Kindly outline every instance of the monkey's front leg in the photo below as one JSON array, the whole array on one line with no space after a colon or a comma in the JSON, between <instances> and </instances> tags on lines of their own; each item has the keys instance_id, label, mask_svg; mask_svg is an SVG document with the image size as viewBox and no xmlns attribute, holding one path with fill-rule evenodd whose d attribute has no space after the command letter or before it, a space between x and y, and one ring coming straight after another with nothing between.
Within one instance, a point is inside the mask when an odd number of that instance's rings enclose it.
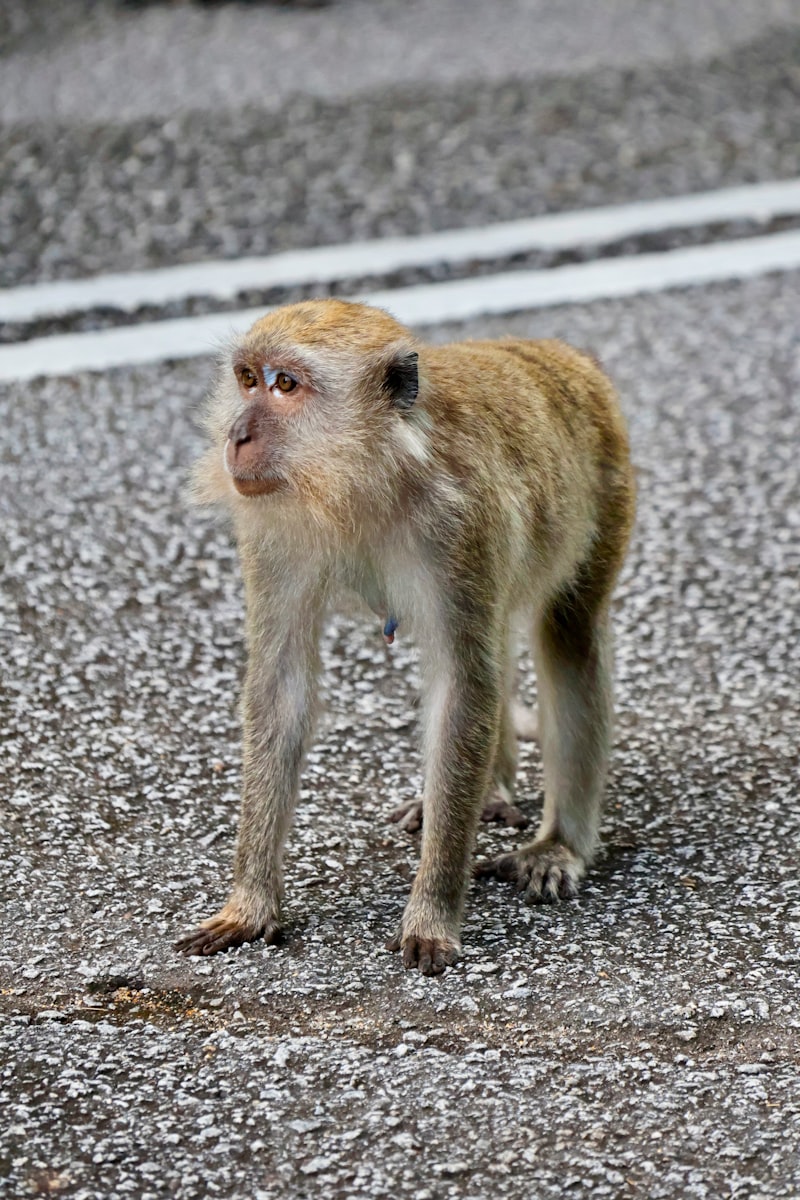
<instances>
[{"instance_id":1,"label":"monkey's front leg","mask_svg":"<svg viewBox=\"0 0 800 1200\"><path fill-rule=\"evenodd\" d=\"M209 955L263 936L268 943L280 940L280 909L283 896L282 854L296 801L303 755L311 732L318 662L313 619L308 627L290 632L282 629L280 638L255 635L252 639L243 704L244 743L243 748L243 790L238 838L234 864L234 885L228 900L221 910L175 943L177 949L191 955Z\"/></svg>"},{"instance_id":2,"label":"monkey's front leg","mask_svg":"<svg viewBox=\"0 0 800 1200\"><path fill-rule=\"evenodd\" d=\"M501 671L453 664L432 687L427 703L425 811L420 865L399 930L386 946L391 950L402 950L405 968L417 968L425 975L438 975L456 960L460 949L460 933L466 892L470 875L470 860L482 807L488 790L498 734Z\"/></svg>"}]
</instances>

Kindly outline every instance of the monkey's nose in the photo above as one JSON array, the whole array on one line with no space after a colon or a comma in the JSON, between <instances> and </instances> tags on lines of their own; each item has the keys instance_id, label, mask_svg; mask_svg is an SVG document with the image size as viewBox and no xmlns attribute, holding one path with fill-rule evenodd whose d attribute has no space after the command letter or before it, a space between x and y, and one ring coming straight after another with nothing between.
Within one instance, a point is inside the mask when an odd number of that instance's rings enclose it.
<instances>
[{"instance_id":1,"label":"monkey's nose","mask_svg":"<svg viewBox=\"0 0 800 1200\"><path fill-rule=\"evenodd\" d=\"M245 412L234 422L228 434L228 439L235 448L248 443L253 440L254 435L253 424L253 414L249 412Z\"/></svg>"}]
</instances>

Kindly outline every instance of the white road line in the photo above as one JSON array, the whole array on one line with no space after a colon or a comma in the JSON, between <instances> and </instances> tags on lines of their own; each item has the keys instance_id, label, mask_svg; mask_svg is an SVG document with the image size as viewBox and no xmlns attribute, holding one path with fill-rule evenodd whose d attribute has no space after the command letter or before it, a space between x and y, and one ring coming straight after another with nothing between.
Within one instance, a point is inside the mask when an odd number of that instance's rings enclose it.
<instances>
[{"instance_id":1,"label":"white road line","mask_svg":"<svg viewBox=\"0 0 800 1200\"><path fill-rule=\"evenodd\" d=\"M578 303L722 281L742 279L770 272L800 268L800 232L790 232L653 254L613 258L543 271L526 271L378 292L360 298L386 308L407 324L420 326L567 303ZM259 308L37 339L0 347L0 380L21 380L213 354L219 345L263 315L266 309Z\"/></svg>"},{"instance_id":2,"label":"white road line","mask_svg":"<svg viewBox=\"0 0 800 1200\"><path fill-rule=\"evenodd\" d=\"M536 250L557 250L602 243L660 230L742 219L763 221L775 216L800 214L800 179L763 183L654 201L592 209L416 237L394 238L288 252L270 256L201 263L73 281L42 283L0 291L0 321L26 321L107 306L129 311L146 304L161 305L199 295L229 300L245 289L321 283L382 274L403 268L495 258Z\"/></svg>"}]
</instances>

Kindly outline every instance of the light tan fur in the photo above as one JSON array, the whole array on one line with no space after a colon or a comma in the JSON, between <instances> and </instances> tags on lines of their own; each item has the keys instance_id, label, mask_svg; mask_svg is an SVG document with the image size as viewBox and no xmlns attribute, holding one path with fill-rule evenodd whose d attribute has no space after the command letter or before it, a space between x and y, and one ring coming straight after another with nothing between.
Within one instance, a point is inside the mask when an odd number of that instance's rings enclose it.
<instances>
[{"instance_id":1,"label":"light tan fur","mask_svg":"<svg viewBox=\"0 0 800 1200\"><path fill-rule=\"evenodd\" d=\"M436 975L456 958L477 822L492 791L495 816L513 808L517 718L510 693L512 628L521 617L531 632L539 689L539 728L545 776L544 812L535 840L477 870L515 880L530 901L572 895L595 849L612 728L610 597L628 542L634 511L634 489L624 425L611 384L592 359L557 341L502 340L427 347L380 309L324 299L280 309L258 322L223 361L206 417L211 446L195 471L195 493L201 501L223 501L233 517L246 586L249 663L244 696L244 781L233 890L224 908L177 944L188 953L209 953L261 936L278 939L283 888L281 860L313 721L320 627L327 607L341 587L355 589L384 619L394 615L420 645L424 680L424 818L420 869L392 948L402 949L405 965Z\"/></svg>"}]
</instances>

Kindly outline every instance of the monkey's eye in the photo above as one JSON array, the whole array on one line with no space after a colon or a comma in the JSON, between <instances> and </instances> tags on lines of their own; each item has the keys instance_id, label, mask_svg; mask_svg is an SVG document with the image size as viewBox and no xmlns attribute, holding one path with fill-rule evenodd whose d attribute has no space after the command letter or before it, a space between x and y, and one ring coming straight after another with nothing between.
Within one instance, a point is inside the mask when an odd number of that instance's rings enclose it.
<instances>
[{"instance_id":1,"label":"monkey's eye","mask_svg":"<svg viewBox=\"0 0 800 1200\"><path fill-rule=\"evenodd\" d=\"M294 390L298 383L290 376L286 373L280 372L276 376L275 381L275 385L282 393L288 393Z\"/></svg>"},{"instance_id":2,"label":"monkey's eye","mask_svg":"<svg viewBox=\"0 0 800 1200\"><path fill-rule=\"evenodd\" d=\"M249 390L257 386L258 379L255 373L249 367L243 367L240 373L240 377L242 385Z\"/></svg>"}]
</instances>

